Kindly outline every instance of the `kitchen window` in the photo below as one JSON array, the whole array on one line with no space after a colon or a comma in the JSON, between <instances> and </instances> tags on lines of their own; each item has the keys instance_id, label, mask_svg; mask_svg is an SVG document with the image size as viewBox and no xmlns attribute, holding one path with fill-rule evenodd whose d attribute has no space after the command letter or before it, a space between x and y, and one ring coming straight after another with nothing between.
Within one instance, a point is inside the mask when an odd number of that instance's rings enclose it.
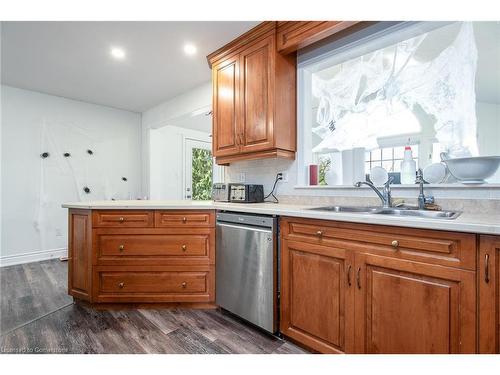
<instances>
[{"instance_id":1,"label":"kitchen window","mask_svg":"<svg viewBox=\"0 0 500 375\"><path fill-rule=\"evenodd\" d=\"M500 22L380 22L341 39L326 41L319 46L299 51L298 58L298 116L299 128L298 166L299 185L307 185L308 164L319 164L321 184L351 186L355 179L366 179L372 167L379 166L396 175L397 182L405 145L411 145L416 166L422 168L440 161L440 152L446 152L453 157L500 155ZM490 181L500 183L500 171ZM353 168L353 173L344 173L348 168Z\"/></svg>"}]
</instances>

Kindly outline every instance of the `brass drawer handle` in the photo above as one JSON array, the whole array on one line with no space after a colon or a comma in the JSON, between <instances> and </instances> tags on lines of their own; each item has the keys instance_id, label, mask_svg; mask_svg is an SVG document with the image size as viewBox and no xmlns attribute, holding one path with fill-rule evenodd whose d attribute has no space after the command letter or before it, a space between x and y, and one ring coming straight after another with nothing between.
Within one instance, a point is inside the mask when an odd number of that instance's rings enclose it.
<instances>
[{"instance_id":1,"label":"brass drawer handle","mask_svg":"<svg viewBox=\"0 0 500 375\"><path fill-rule=\"evenodd\" d=\"M124 251L124 245L122 244L120 245L119 246L119 251L122 252Z\"/></svg>"},{"instance_id":2,"label":"brass drawer handle","mask_svg":"<svg viewBox=\"0 0 500 375\"><path fill-rule=\"evenodd\" d=\"M398 240L394 240L391 242L391 246L395 249L397 249L399 246L399 242Z\"/></svg>"},{"instance_id":3,"label":"brass drawer handle","mask_svg":"<svg viewBox=\"0 0 500 375\"><path fill-rule=\"evenodd\" d=\"M361 289L361 285L360 276L361 268L359 267L358 266L356 278L357 284L358 289Z\"/></svg>"},{"instance_id":4,"label":"brass drawer handle","mask_svg":"<svg viewBox=\"0 0 500 375\"><path fill-rule=\"evenodd\" d=\"M120 289L124 288L125 285L124 282L120 282L118 285L118 286Z\"/></svg>"},{"instance_id":5,"label":"brass drawer handle","mask_svg":"<svg viewBox=\"0 0 500 375\"><path fill-rule=\"evenodd\" d=\"M119 217L119 219L118 219L120 223L123 223L125 221L124 217Z\"/></svg>"},{"instance_id":6,"label":"brass drawer handle","mask_svg":"<svg viewBox=\"0 0 500 375\"><path fill-rule=\"evenodd\" d=\"M320 230L316 232L316 233L318 237L322 238L323 234L324 234L323 231Z\"/></svg>"},{"instance_id":7,"label":"brass drawer handle","mask_svg":"<svg viewBox=\"0 0 500 375\"><path fill-rule=\"evenodd\" d=\"M181 249L182 247L182 251L186 251L187 250L187 246L185 244L183 245L182 245Z\"/></svg>"},{"instance_id":8,"label":"brass drawer handle","mask_svg":"<svg viewBox=\"0 0 500 375\"><path fill-rule=\"evenodd\" d=\"M485 274L484 279L486 283L489 283L490 279L489 272L489 254L485 254Z\"/></svg>"},{"instance_id":9,"label":"brass drawer handle","mask_svg":"<svg viewBox=\"0 0 500 375\"><path fill-rule=\"evenodd\" d=\"M181 286L183 287L181 288L186 288L187 284L186 282L182 282Z\"/></svg>"},{"instance_id":10,"label":"brass drawer handle","mask_svg":"<svg viewBox=\"0 0 500 375\"><path fill-rule=\"evenodd\" d=\"M185 217L182 218L183 223L186 223L187 222L187 218Z\"/></svg>"},{"instance_id":11,"label":"brass drawer handle","mask_svg":"<svg viewBox=\"0 0 500 375\"><path fill-rule=\"evenodd\" d=\"M349 264L347 271L347 279L348 285L350 288L351 284L351 270L352 266L350 265Z\"/></svg>"}]
</instances>

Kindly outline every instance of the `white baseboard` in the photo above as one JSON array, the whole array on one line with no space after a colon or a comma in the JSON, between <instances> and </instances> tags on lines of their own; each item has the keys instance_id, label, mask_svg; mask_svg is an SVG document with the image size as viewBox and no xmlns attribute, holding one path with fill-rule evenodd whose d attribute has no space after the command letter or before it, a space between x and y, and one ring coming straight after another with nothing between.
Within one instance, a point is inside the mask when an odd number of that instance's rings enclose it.
<instances>
[{"instance_id":1,"label":"white baseboard","mask_svg":"<svg viewBox=\"0 0 500 375\"><path fill-rule=\"evenodd\" d=\"M53 249L38 251L29 252L20 254L12 255L0 256L0 267L4 267L14 265L35 262L62 257L67 257L67 248L60 248L58 249Z\"/></svg>"}]
</instances>

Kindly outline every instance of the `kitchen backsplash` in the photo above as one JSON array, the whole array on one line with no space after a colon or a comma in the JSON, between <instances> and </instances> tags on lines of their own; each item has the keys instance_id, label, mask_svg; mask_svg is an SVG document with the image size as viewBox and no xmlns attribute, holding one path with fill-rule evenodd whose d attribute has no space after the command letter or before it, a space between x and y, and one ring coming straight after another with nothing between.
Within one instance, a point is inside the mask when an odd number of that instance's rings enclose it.
<instances>
[{"instance_id":1,"label":"kitchen backsplash","mask_svg":"<svg viewBox=\"0 0 500 375\"><path fill-rule=\"evenodd\" d=\"M236 162L225 168L226 182L240 182L241 173L245 174L245 182L263 184L265 194L269 193L273 185L277 173L286 172L288 176L288 182L278 182L276 194L282 203L288 203L320 205L325 204L358 205L379 204L379 200L370 188L330 187L309 187L299 186L297 176L297 162L280 159L265 159L261 160ZM464 211L470 213L498 213L500 209L500 186L496 185L477 187L471 187L457 184L453 186L426 186L425 195L433 195L436 199L436 203L444 209ZM393 186L393 199L403 198L406 203L414 204L418 195L418 187L401 187Z\"/></svg>"}]
</instances>

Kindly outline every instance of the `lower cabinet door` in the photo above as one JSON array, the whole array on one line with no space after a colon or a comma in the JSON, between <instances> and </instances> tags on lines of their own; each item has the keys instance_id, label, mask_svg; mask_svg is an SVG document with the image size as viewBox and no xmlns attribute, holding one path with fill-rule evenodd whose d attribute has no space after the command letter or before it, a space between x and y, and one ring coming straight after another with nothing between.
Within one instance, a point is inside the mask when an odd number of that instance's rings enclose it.
<instances>
[{"instance_id":1,"label":"lower cabinet door","mask_svg":"<svg viewBox=\"0 0 500 375\"><path fill-rule=\"evenodd\" d=\"M481 236L478 263L478 277L479 334L479 353L490 354L500 354L500 256L500 236Z\"/></svg>"},{"instance_id":2,"label":"lower cabinet door","mask_svg":"<svg viewBox=\"0 0 500 375\"><path fill-rule=\"evenodd\" d=\"M282 252L281 299L281 320L280 327L283 334L312 349L325 353L339 353L352 351L353 341L353 292L352 266L346 250L337 248L284 240L281 248Z\"/></svg>"},{"instance_id":3,"label":"lower cabinet door","mask_svg":"<svg viewBox=\"0 0 500 375\"><path fill-rule=\"evenodd\" d=\"M425 264L411 261L360 253L355 255L355 264L354 277L356 286L355 299L355 352L362 353L474 353L476 349L476 311L475 272Z\"/></svg>"}]
</instances>

